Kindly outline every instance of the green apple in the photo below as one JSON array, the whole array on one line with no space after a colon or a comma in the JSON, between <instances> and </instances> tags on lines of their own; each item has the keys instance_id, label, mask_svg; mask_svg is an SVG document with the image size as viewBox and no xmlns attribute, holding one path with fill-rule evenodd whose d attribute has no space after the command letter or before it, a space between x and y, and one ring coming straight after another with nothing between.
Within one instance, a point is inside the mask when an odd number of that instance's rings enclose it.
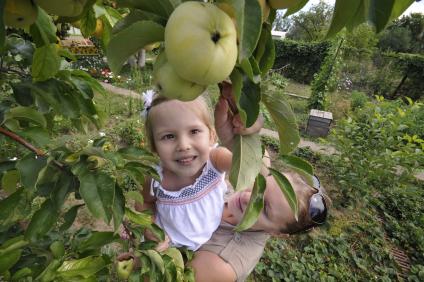
<instances>
[{"instance_id":1,"label":"green apple","mask_svg":"<svg viewBox=\"0 0 424 282\"><path fill-rule=\"evenodd\" d=\"M52 253L55 258L59 258L63 257L65 253L65 249L64 245L62 241L54 241L49 247Z\"/></svg>"},{"instance_id":2,"label":"green apple","mask_svg":"<svg viewBox=\"0 0 424 282\"><path fill-rule=\"evenodd\" d=\"M102 20L98 18L96 20L96 27L94 32L93 35L94 36L97 38L101 38L103 34L104 29L104 25Z\"/></svg>"},{"instance_id":3,"label":"green apple","mask_svg":"<svg viewBox=\"0 0 424 282\"><path fill-rule=\"evenodd\" d=\"M22 28L28 26L32 24L36 21L38 13L37 7L33 4L31 0L6 0L4 8L3 17L5 25L17 28Z\"/></svg>"},{"instance_id":4,"label":"green apple","mask_svg":"<svg viewBox=\"0 0 424 282\"><path fill-rule=\"evenodd\" d=\"M235 27L231 19L228 15L213 4L200 2L189 1L181 4L174 10L169 19L165 28L165 49L168 60L179 76L186 80L194 82L201 85L207 85L220 82L227 78L234 68L237 58L237 36Z\"/></svg>"},{"instance_id":5,"label":"green apple","mask_svg":"<svg viewBox=\"0 0 424 282\"><path fill-rule=\"evenodd\" d=\"M61 1L55 0L35 0L36 3L48 13L60 16L69 17L74 17L79 15L82 13L87 0L59 0Z\"/></svg>"},{"instance_id":6,"label":"green apple","mask_svg":"<svg viewBox=\"0 0 424 282\"><path fill-rule=\"evenodd\" d=\"M174 69L171 65L167 60L165 52L162 52L157 58L154 66L153 73L153 81L160 94L171 99L177 99L183 101L189 101L193 100L203 93L206 89L206 86L200 85L182 78L176 73Z\"/></svg>"},{"instance_id":7,"label":"green apple","mask_svg":"<svg viewBox=\"0 0 424 282\"><path fill-rule=\"evenodd\" d=\"M268 0L269 6L274 9L286 9L301 1L302 0Z\"/></svg>"},{"instance_id":8,"label":"green apple","mask_svg":"<svg viewBox=\"0 0 424 282\"><path fill-rule=\"evenodd\" d=\"M118 276L120 279L127 280L129 277L134 267L134 260L135 259L131 258L127 260L118 261L117 264L117 268L116 266Z\"/></svg>"}]
</instances>

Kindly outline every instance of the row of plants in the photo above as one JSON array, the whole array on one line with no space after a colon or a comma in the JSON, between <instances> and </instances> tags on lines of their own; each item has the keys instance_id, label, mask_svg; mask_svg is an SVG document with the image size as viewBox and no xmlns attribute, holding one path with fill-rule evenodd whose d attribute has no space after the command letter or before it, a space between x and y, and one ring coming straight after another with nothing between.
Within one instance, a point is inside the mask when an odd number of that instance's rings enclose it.
<instances>
[{"instance_id":1,"label":"row of plants","mask_svg":"<svg viewBox=\"0 0 424 282\"><path fill-rule=\"evenodd\" d=\"M257 281L270 281L271 276L274 280L294 281L391 281L405 278L409 281L422 281L424 277L424 222L422 200L424 193L423 184L414 176L418 171L423 170L424 158L424 133L422 127L424 120L423 104L410 100L387 101L380 97L373 101L363 100L363 94L356 92L357 99L350 104L353 106L348 118L339 121L330 138L339 153L330 157L320 156L308 150L298 150L297 154L314 163L332 201L332 210L328 224L308 234L282 239L276 238L269 244L261 261L255 270L253 278ZM409 257L411 266L408 273L402 273L389 250L394 246L400 247ZM265 142L275 148L279 145L267 139Z\"/></svg>"}]
</instances>

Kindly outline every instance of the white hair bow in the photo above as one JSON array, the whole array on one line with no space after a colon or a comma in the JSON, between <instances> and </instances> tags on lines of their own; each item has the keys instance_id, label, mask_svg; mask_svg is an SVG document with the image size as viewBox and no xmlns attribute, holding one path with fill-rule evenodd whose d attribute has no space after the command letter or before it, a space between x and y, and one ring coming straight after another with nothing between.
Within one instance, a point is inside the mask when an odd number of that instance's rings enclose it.
<instances>
[{"instance_id":1,"label":"white hair bow","mask_svg":"<svg viewBox=\"0 0 424 282\"><path fill-rule=\"evenodd\" d=\"M148 116L147 115L152 103L154 95L155 95L155 91L151 89L148 90L142 93L143 101L143 109L141 113L141 115L144 119Z\"/></svg>"}]
</instances>

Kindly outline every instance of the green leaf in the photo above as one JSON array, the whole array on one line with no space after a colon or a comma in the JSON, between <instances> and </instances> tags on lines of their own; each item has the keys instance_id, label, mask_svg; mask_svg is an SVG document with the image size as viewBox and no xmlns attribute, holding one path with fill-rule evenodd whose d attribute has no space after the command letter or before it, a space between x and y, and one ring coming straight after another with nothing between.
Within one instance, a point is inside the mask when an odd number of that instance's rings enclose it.
<instances>
[{"instance_id":1,"label":"green leaf","mask_svg":"<svg viewBox=\"0 0 424 282\"><path fill-rule=\"evenodd\" d=\"M87 73L87 72L80 70L71 70L70 72L71 76L71 81L73 81L72 79L75 78L77 78L84 81L95 91L105 96L107 96L107 92L108 93L98 81ZM84 93L87 93L87 91L84 91Z\"/></svg>"},{"instance_id":2,"label":"green leaf","mask_svg":"<svg viewBox=\"0 0 424 282\"><path fill-rule=\"evenodd\" d=\"M254 84L258 84L261 80L260 72L259 67L254 57L250 57L249 59L243 59L243 60L240 65L240 66L243 71Z\"/></svg>"},{"instance_id":3,"label":"green leaf","mask_svg":"<svg viewBox=\"0 0 424 282\"><path fill-rule=\"evenodd\" d=\"M18 106L18 107L11 108L10 111L5 114L5 118L4 121L11 119L23 120L34 123L41 126L41 127L45 128L47 124L46 120L42 114L33 108L25 107Z\"/></svg>"},{"instance_id":4,"label":"green leaf","mask_svg":"<svg viewBox=\"0 0 424 282\"><path fill-rule=\"evenodd\" d=\"M11 252L24 247L28 245L30 243L25 240L24 241L24 236L20 235L19 236L11 238L2 243L2 244L0 247L0 256L2 256L6 255Z\"/></svg>"},{"instance_id":5,"label":"green leaf","mask_svg":"<svg viewBox=\"0 0 424 282\"><path fill-rule=\"evenodd\" d=\"M25 239L34 242L38 240L50 230L56 222L58 218L59 214L54 203L48 198L35 213L32 217L28 227L25 233Z\"/></svg>"},{"instance_id":6,"label":"green leaf","mask_svg":"<svg viewBox=\"0 0 424 282\"><path fill-rule=\"evenodd\" d=\"M43 81L48 79L52 77L59 71L61 59L58 54L55 44L47 44L36 49L34 53L32 68L31 73L33 77L34 81Z\"/></svg>"},{"instance_id":7,"label":"green leaf","mask_svg":"<svg viewBox=\"0 0 424 282\"><path fill-rule=\"evenodd\" d=\"M295 216L295 219L298 220L298 204L296 194L291 184L285 176L275 169L269 168L269 171L276 181L284 195L292 210Z\"/></svg>"},{"instance_id":8,"label":"green leaf","mask_svg":"<svg viewBox=\"0 0 424 282\"><path fill-rule=\"evenodd\" d=\"M141 252L143 253L149 257L152 263L153 264L158 268L161 274L164 274L165 270L164 267L164 263L162 258L158 252L154 250L146 250Z\"/></svg>"},{"instance_id":9,"label":"green leaf","mask_svg":"<svg viewBox=\"0 0 424 282\"><path fill-rule=\"evenodd\" d=\"M265 33L267 37L266 38L264 51L259 62L259 67L263 76L265 76L272 67L273 67L276 55L274 41L271 34L270 26L268 24L263 30Z\"/></svg>"},{"instance_id":10,"label":"green leaf","mask_svg":"<svg viewBox=\"0 0 424 282\"><path fill-rule=\"evenodd\" d=\"M31 94L30 92L30 88L26 87L28 86L22 83L18 83L20 84L13 84L11 85L13 90L13 95L16 100L16 102L22 106L30 106L34 103L34 99ZM32 54L31 57L32 59Z\"/></svg>"},{"instance_id":11,"label":"green leaf","mask_svg":"<svg viewBox=\"0 0 424 282\"><path fill-rule=\"evenodd\" d=\"M246 75L241 74L239 70L235 68L230 76L232 83L233 91L239 111L240 117L245 126L248 127L252 126L257 119L259 113L260 91L260 87L258 84L254 84Z\"/></svg>"},{"instance_id":12,"label":"green leaf","mask_svg":"<svg viewBox=\"0 0 424 282\"><path fill-rule=\"evenodd\" d=\"M377 33L383 30L390 18L395 0L370 0L369 19L371 23L373 23L376 28Z\"/></svg>"},{"instance_id":13,"label":"green leaf","mask_svg":"<svg viewBox=\"0 0 424 282\"><path fill-rule=\"evenodd\" d=\"M23 251L20 249L17 250L13 251L4 256L0 256L0 273L2 273L2 274L14 266L19 260Z\"/></svg>"},{"instance_id":14,"label":"green leaf","mask_svg":"<svg viewBox=\"0 0 424 282\"><path fill-rule=\"evenodd\" d=\"M114 226L114 231L118 230L124 216L125 210L125 198L123 194L122 189L117 185L115 185L115 190L112 208L112 214Z\"/></svg>"},{"instance_id":15,"label":"green leaf","mask_svg":"<svg viewBox=\"0 0 424 282\"><path fill-rule=\"evenodd\" d=\"M117 0L117 4L122 7L136 8L145 11L150 12L167 19L171 14L174 9L179 3L181 1L165 0L146 0L142 1L132 0Z\"/></svg>"},{"instance_id":16,"label":"green leaf","mask_svg":"<svg viewBox=\"0 0 424 282\"><path fill-rule=\"evenodd\" d=\"M402 15L405 10L411 5L413 4L414 0L396 0L393 5L391 13L389 20L393 20L397 18L401 15Z\"/></svg>"},{"instance_id":17,"label":"green leaf","mask_svg":"<svg viewBox=\"0 0 424 282\"><path fill-rule=\"evenodd\" d=\"M81 163L78 165L73 167L72 171L77 175L80 182L80 186L79 191L87 206L91 213L97 218L102 218L108 225L112 216L112 208L115 195L115 180L107 174L100 172L93 172L88 170L85 163Z\"/></svg>"},{"instance_id":18,"label":"green leaf","mask_svg":"<svg viewBox=\"0 0 424 282\"><path fill-rule=\"evenodd\" d=\"M20 171L21 182L25 188L31 190L35 188L38 178L40 172L47 164L47 159L44 157L38 157L33 153L29 153L22 158L22 159L17 162L16 167Z\"/></svg>"},{"instance_id":19,"label":"green leaf","mask_svg":"<svg viewBox=\"0 0 424 282\"><path fill-rule=\"evenodd\" d=\"M177 248L173 248L173 247L165 250L163 253L167 255L172 258L173 261L176 266L182 269L184 269L184 261L181 253Z\"/></svg>"},{"instance_id":20,"label":"green leaf","mask_svg":"<svg viewBox=\"0 0 424 282\"><path fill-rule=\"evenodd\" d=\"M148 44L164 40L164 27L152 21L142 21L135 23L123 30L113 36L110 41L106 51L109 65L114 73L119 73L125 61L127 61L129 57Z\"/></svg>"},{"instance_id":21,"label":"green leaf","mask_svg":"<svg viewBox=\"0 0 424 282\"><path fill-rule=\"evenodd\" d=\"M19 175L19 171L15 170L8 170L3 176L1 180L1 185L4 191L9 195L13 193L17 190L17 185L19 182L20 177Z\"/></svg>"},{"instance_id":22,"label":"green leaf","mask_svg":"<svg viewBox=\"0 0 424 282\"><path fill-rule=\"evenodd\" d=\"M81 253L86 251L95 250L99 249L105 245L109 244L119 239L119 235L112 232L98 232L94 231L84 240L80 242L79 243L77 247L77 251Z\"/></svg>"},{"instance_id":23,"label":"green leaf","mask_svg":"<svg viewBox=\"0 0 424 282\"><path fill-rule=\"evenodd\" d=\"M57 270L58 275L63 279L68 279L74 277L78 277L82 276L84 278L88 278L94 275L102 269L107 266L107 262L101 257L94 256L90 256L81 259L64 261L60 267Z\"/></svg>"},{"instance_id":24,"label":"green leaf","mask_svg":"<svg viewBox=\"0 0 424 282\"><path fill-rule=\"evenodd\" d=\"M127 199L131 199L140 204L143 204L144 202L144 200L142 194L138 191L129 191L125 194L125 198Z\"/></svg>"},{"instance_id":25,"label":"green leaf","mask_svg":"<svg viewBox=\"0 0 424 282\"><path fill-rule=\"evenodd\" d=\"M82 18L80 20L80 28L81 32L84 37L88 37L93 34L96 28L96 17L95 12L93 7L87 8L89 9L84 10Z\"/></svg>"},{"instance_id":26,"label":"green leaf","mask_svg":"<svg viewBox=\"0 0 424 282\"><path fill-rule=\"evenodd\" d=\"M51 142L50 136L48 132L45 128L35 126L33 127L25 128L20 131L19 134L26 139L32 140L34 143L41 147L43 147L47 145Z\"/></svg>"},{"instance_id":27,"label":"green leaf","mask_svg":"<svg viewBox=\"0 0 424 282\"><path fill-rule=\"evenodd\" d=\"M38 7L38 14L36 22L30 26L30 32L31 36L35 43L37 47L41 47L45 45L55 44L57 40L56 33L57 29L52 20L50 16L42 9Z\"/></svg>"},{"instance_id":28,"label":"green leaf","mask_svg":"<svg viewBox=\"0 0 424 282\"><path fill-rule=\"evenodd\" d=\"M301 175L305 178L307 183L311 186L313 186L313 178L314 173L312 165L310 163L303 159L295 156L290 155L281 155L280 158L285 164L286 165Z\"/></svg>"},{"instance_id":29,"label":"green leaf","mask_svg":"<svg viewBox=\"0 0 424 282\"><path fill-rule=\"evenodd\" d=\"M125 215L131 222L139 225L142 227L146 227L150 226L153 222L152 215L149 214L145 212L140 212L134 211L128 208L125 208Z\"/></svg>"},{"instance_id":30,"label":"green leaf","mask_svg":"<svg viewBox=\"0 0 424 282\"><path fill-rule=\"evenodd\" d=\"M234 140L232 165L229 177L231 183L235 190L243 190L252 187L256 176L259 172L261 168L262 164L262 156L261 143L260 138L258 134L254 134L252 135L247 135L245 136L237 135Z\"/></svg>"},{"instance_id":31,"label":"green leaf","mask_svg":"<svg viewBox=\"0 0 424 282\"><path fill-rule=\"evenodd\" d=\"M355 15L356 15L361 3L364 0L358 1L347 1L337 0L335 6L331 23L328 31L326 37L328 38L333 36L337 33L350 22Z\"/></svg>"},{"instance_id":32,"label":"green leaf","mask_svg":"<svg viewBox=\"0 0 424 282\"><path fill-rule=\"evenodd\" d=\"M10 226L20 220L26 218L31 211L31 207L32 195L27 191L22 188L19 189L8 197L0 201L0 232L6 232Z\"/></svg>"},{"instance_id":33,"label":"green leaf","mask_svg":"<svg viewBox=\"0 0 424 282\"><path fill-rule=\"evenodd\" d=\"M288 8L285 13L283 17L285 18L297 12L303 8L309 1L310 0L299 0L293 5L289 7Z\"/></svg>"},{"instance_id":34,"label":"green leaf","mask_svg":"<svg viewBox=\"0 0 424 282\"><path fill-rule=\"evenodd\" d=\"M54 186L54 189L52 193L51 198L54 204L57 211L61 211L60 210L63 205L69 194L69 193L74 192L77 187L77 180L75 176L67 172L60 171L58 174L59 174L59 178L56 182Z\"/></svg>"},{"instance_id":35,"label":"green leaf","mask_svg":"<svg viewBox=\"0 0 424 282\"><path fill-rule=\"evenodd\" d=\"M276 126L279 136L280 146L280 150L281 154L287 154L296 148L300 140L298 129L294 114L289 104L281 99L273 96L272 97L273 93L263 93L262 100L270 114L275 126Z\"/></svg>"},{"instance_id":36,"label":"green leaf","mask_svg":"<svg viewBox=\"0 0 424 282\"><path fill-rule=\"evenodd\" d=\"M237 29L239 44L239 62L250 57L252 54L256 46L261 32L262 20L262 12L261 7L258 1L233 0L229 0L228 3L234 8L237 24Z\"/></svg>"},{"instance_id":37,"label":"green leaf","mask_svg":"<svg viewBox=\"0 0 424 282\"><path fill-rule=\"evenodd\" d=\"M13 161L7 160L5 161L0 161L0 174L7 171L14 169L15 169L15 167L16 161Z\"/></svg>"},{"instance_id":38,"label":"green leaf","mask_svg":"<svg viewBox=\"0 0 424 282\"><path fill-rule=\"evenodd\" d=\"M150 12L139 10L131 10L130 13L121 20L116 23L113 27L112 33L115 34L127 28L133 24L140 21L152 21L157 23L160 25L165 26L167 21L167 19Z\"/></svg>"},{"instance_id":39,"label":"green leaf","mask_svg":"<svg viewBox=\"0 0 424 282\"><path fill-rule=\"evenodd\" d=\"M368 19L368 12L369 8L368 5L369 1L367 0L368 1L363 0L362 2L361 0L359 6L354 15L351 19L350 21L346 22L346 26L349 32L350 31L351 32L355 27L367 21Z\"/></svg>"},{"instance_id":40,"label":"green leaf","mask_svg":"<svg viewBox=\"0 0 424 282\"><path fill-rule=\"evenodd\" d=\"M85 206L82 204L78 205L76 205L71 208L65 213L63 217L64 221L65 222L61 225L59 230L63 232L64 231L68 229L73 223L77 215L78 210L81 206Z\"/></svg>"},{"instance_id":41,"label":"green leaf","mask_svg":"<svg viewBox=\"0 0 424 282\"><path fill-rule=\"evenodd\" d=\"M118 150L118 153L122 155L122 157L128 160L141 161L145 162L149 162L155 165L158 161L157 157L155 156L149 151L142 148L132 147L125 147Z\"/></svg>"},{"instance_id":42,"label":"green leaf","mask_svg":"<svg viewBox=\"0 0 424 282\"><path fill-rule=\"evenodd\" d=\"M264 194L266 187L266 181L264 177L260 174L258 174L255 181L249 202L242 219L240 223L236 226L235 231L238 232L245 230L253 226L257 220L263 208L264 204Z\"/></svg>"}]
</instances>

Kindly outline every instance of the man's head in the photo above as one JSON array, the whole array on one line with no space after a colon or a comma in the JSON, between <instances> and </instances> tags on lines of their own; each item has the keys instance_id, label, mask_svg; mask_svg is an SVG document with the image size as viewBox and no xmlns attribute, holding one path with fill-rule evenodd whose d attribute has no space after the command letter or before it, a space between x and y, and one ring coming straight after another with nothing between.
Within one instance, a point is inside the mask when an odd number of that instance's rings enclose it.
<instances>
[{"instance_id":1,"label":"man's head","mask_svg":"<svg viewBox=\"0 0 424 282\"><path fill-rule=\"evenodd\" d=\"M263 230L272 234L292 234L307 230L315 226L324 222L327 214L327 204L329 199L316 188L311 187L299 174L292 172L283 173L292 185L298 200L298 220L296 220L288 202L284 196L275 179L271 176L266 177L266 183L267 187L264 194L264 208L259 216L257 221L250 229ZM229 212L229 222L235 225L240 222L247 207L251 194L251 190L245 190L236 193L230 197L227 204L227 208Z\"/></svg>"}]
</instances>

